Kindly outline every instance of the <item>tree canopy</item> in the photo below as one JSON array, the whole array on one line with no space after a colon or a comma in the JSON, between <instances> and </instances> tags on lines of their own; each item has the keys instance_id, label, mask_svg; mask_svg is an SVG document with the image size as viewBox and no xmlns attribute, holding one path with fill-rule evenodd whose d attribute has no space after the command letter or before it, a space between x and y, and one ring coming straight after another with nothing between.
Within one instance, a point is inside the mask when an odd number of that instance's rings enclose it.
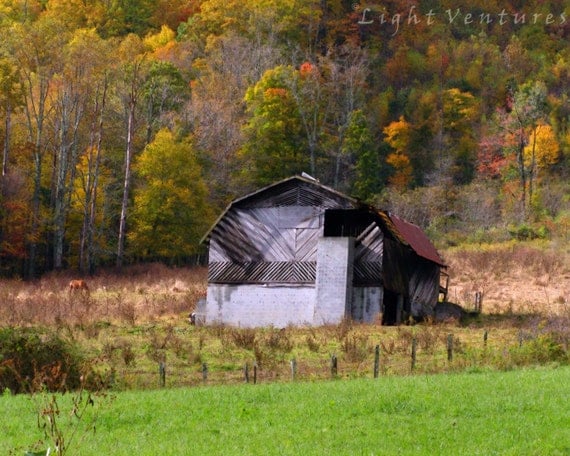
<instances>
[{"instance_id":1,"label":"tree canopy","mask_svg":"<svg viewBox=\"0 0 570 456\"><path fill-rule=\"evenodd\" d=\"M570 101L570 5L556 0L495 2L472 0L459 4L426 1L361 3L336 0L254 0L240 1L200 0L72 0L0 0L0 123L2 166L0 186L0 274L17 274L30 277L52 269L78 268L87 273L100 265L155 259L183 262L202 249L198 242L207 227L231 199L291 174L308 172L324 183L374 204L401 211L436 237L453 236L464 238L493 222L496 229L507 234L514 224L544 224L552 231L569 219ZM494 197L485 194L486 215L475 209L473 189L494 189Z\"/></svg>"}]
</instances>

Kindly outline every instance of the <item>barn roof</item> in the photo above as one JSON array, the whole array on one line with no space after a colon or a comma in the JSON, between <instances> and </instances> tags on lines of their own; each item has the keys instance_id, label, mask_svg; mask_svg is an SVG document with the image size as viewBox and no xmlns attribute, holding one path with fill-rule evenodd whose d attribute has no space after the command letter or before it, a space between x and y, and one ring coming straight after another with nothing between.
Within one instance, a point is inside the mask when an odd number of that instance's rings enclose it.
<instances>
[{"instance_id":1,"label":"barn roof","mask_svg":"<svg viewBox=\"0 0 570 456\"><path fill-rule=\"evenodd\" d=\"M421 228L393 214L387 214L401 236L418 255L441 266L446 266L436 249Z\"/></svg>"},{"instance_id":2,"label":"barn roof","mask_svg":"<svg viewBox=\"0 0 570 456\"><path fill-rule=\"evenodd\" d=\"M364 210L375 215L394 238L401 243L410 247L418 256L444 267L446 266L436 249L421 228L391 213L374 208L322 184L314 178L303 176L292 176L264 187L234 200L229 204L204 236L201 242L209 242L211 235L220 222L233 207L246 207L260 203L269 206L279 206L291 204L310 205L316 203L318 198L322 202L322 194L327 196L325 206L333 201L337 203L335 207L341 206L347 209L353 209Z\"/></svg>"},{"instance_id":3,"label":"barn roof","mask_svg":"<svg viewBox=\"0 0 570 456\"><path fill-rule=\"evenodd\" d=\"M290 204L293 200L302 205L311 205L318 197L317 193L325 193L332 199L343 203L343 206L351 207L355 208L359 206L358 200L350 197L334 189L324 185L314 178L296 175L271 184L246 195L233 200L216 220L202 239L201 242L208 242L214 230L219 223L232 208L245 206L264 199L267 205L276 206L280 206ZM299 183L305 184L304 191L299 191Z\"/></svg>"}]
</instances>

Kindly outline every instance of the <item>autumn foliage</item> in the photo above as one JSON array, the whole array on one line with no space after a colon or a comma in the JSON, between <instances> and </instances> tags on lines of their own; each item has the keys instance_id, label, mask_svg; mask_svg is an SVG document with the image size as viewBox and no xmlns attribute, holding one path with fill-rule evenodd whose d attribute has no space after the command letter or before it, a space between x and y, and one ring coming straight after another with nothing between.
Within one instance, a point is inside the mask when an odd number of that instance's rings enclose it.
<instances>
[{"instance_id":1,"label":"autumn foliage","mask_svg":"<svg viewBox=\"0 0 570 456\"><path fill-rule=\"evenodd\" d=\"M340 191L407 212L411 219L438 236L470 234L492 222L496 230L507 234L506 226L521 223L555 224L570 212L568 190L570 143L570 60L567 5L556 1L492 3L472 0L456 8L424 2L383 2L382 11L372 8L363 16L363 5L334 1L191 0L66 2L58 0L17 2L0 0L0 142L2 157L0 181L0 274L34 277L51 270L74 268L92 274L98 267L156 260L184 264L203 251L198 241L215 218L232 199L284 177L306 172ZM472 187L494 190L493 215L474 217ZM422 198L433 203L409 207Z\"/></svg>"}]
</instances>

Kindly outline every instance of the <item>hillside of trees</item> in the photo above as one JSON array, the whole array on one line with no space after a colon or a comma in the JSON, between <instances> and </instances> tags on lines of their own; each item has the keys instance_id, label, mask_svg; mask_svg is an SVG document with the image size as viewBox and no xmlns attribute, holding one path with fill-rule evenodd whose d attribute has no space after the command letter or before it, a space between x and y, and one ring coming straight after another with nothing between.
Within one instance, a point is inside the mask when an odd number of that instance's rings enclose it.
<instances>
[{"instance_id":1,"label":"hillside of trees","mask_svg":"<svg viewBox=\"0 0 570 456\"><path fill-rule=\"evenodd\" d=\"M570 7L565 0L375 1L369 3L337 0L0 0L0 144L3 152L0 185L0 274L33 277L51 270L71 268L90 274L96 267L158 260L180 265L200 251L199 240L229 201L258 187L304 171L336 189L396 212L423 227L441 245L488 240L543 238L569 239L570 235Z\"/></svg>"}]
</instances>

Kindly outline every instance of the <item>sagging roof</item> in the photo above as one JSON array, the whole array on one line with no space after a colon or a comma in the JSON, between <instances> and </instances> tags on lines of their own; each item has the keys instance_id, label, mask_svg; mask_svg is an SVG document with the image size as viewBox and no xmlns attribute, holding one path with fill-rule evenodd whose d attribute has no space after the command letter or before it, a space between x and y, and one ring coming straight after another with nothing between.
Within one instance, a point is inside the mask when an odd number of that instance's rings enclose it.
<instances>
[{"instance_id":1,"label":"sagging roof","mask_svg":"<svg viewBox=\"0 0 570 456\"><path fill-rule=\"evenodd\" d=\"M401 236L419 256L435 263L441 266L447 267L434 246L420 227L404 220L394 214L388 213L388 216Z\"/></svg>"}]
</instances>

